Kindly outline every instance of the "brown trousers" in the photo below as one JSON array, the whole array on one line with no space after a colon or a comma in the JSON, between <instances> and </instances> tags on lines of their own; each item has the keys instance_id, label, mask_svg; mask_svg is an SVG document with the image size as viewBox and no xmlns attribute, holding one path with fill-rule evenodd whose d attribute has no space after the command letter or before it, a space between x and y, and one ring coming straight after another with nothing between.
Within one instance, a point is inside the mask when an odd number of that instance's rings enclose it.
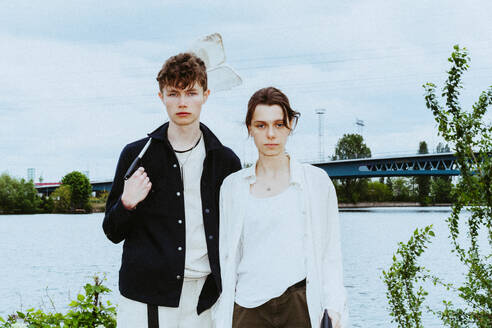
<instances>
[{"instance_id":1,"label":"brown trousers","mask_svg":"<svg viewBox=\"0 0 492 328\"><path fill-rule=\"evenodd\" d=\"M237 304L234 305L233 322L232 328L309 328L311 327L306 298L306 281L304 280L287 289L281 296L274 298L263 304L254 308L244 308Z\"/></svg>"}]
</instances>

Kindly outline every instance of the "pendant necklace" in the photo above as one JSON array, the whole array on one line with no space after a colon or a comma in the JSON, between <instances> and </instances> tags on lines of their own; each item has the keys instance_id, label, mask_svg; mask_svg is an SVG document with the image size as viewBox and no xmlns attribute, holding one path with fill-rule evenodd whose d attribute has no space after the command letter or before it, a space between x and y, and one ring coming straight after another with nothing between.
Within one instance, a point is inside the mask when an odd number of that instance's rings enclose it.
<instances>
[{"instance_id":1,"label":"pendant necklace","mask_svg":"<svg viewBox=\"0 0 492 328\"><path fill-rule=\"evenodd\" d=\"M184 184L184 166L187 162L188 160L191 156L194 150L198 145L200 143L202 136L202 135L201 131L198 139L196 143L190 149L182 151L175 150L173 149L175 152L175 153L180 154L187 153L188 151L188 155L184 161L180 161L180 158L177 156L178 161L180 166L181 178Z\"/></svg>"}]
</instances>

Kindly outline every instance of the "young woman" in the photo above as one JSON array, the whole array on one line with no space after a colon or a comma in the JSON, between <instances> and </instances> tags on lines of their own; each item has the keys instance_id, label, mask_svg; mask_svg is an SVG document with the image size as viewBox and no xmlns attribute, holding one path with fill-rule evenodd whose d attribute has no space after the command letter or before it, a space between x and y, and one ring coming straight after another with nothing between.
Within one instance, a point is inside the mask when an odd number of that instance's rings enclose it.
<instances>
[{"instance_id":1,"label":"young woman","mask_svg":"<svg viewBox=\"0 0 492 328\"><path fill-rule=\"evenodd\" d=\"M220 328L303 327L319 327L323 312L327 309L334 328L346 327L347 316L346 297L343 282L337 199L334 187L329 177L323 170L307 164L300 164L285 152L286 142L297 122L299 114L291 108L288 98L278 89L269 87L257 91L250 99L245 122L258 150L258 159L255 165L236 172L225 179L220 190L220 221L219 248L222 283L222 293L213 311L216 325Z\"/></svg>"}]
</instances>

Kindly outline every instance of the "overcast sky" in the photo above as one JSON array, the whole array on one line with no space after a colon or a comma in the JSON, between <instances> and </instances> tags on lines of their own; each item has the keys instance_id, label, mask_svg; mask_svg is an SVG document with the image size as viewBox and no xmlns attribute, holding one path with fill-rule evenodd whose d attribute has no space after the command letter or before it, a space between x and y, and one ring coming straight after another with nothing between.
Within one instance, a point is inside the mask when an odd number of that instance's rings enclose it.
<instances>
[{"instance_id":1,"label":"overcast sky","mask_svg":"<svg viewBox=\"0 0 492 328\"><path fill-rule=\"evenodd\" d=\"M91 180L112 179L119 154L125 144L143 137L167 120L164 107L157 97L156 73L168 57L186 49L195 39L217 31L222 35L228 63L243 78L243 84L229 91L212 94L203 110L202 121L212 129L224 144L234 149L241 158L252 161L256 156L252 141L248 140L243 125L247 102L253 91L266 86L276 86L288 95L294 108L302 113L296 133L289 142L288 150L301 160L318 158L318 122L314 109L325 108L325 157L332 156L337 141L343 134L357 132L356 119L364 120L363 136L375 157L416 153L420 141L426 140L432 151L440 140L433 116L425 106L422 84L431 81L442 87L449 66L447 60L455 43L468 47L472 59L471 68L466 75L462 103L468 108L492 82L492 1L381 1L241 1L93 1L73 2L49 0L41 1L0 1L0 171L26 178L27 168L36 168L36 182L41 174L45 181L56 181L72 170L89 171Z\"/></svg>"}]
</instances>

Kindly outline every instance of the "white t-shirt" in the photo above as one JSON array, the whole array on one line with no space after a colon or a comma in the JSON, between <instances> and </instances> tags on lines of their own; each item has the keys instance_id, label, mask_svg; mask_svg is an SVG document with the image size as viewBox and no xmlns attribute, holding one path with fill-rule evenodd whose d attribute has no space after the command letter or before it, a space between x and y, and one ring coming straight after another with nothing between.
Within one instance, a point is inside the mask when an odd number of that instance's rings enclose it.
<instances>
[{"instance_id":1,"label":"white t-shirt","mask_svg":"<svg viewBox=\"0 0 492 328\"><path fill-rule=\"evenodd\" d=\"M202 136L198 144L193 150L182 153L175 153L182 168L182 172L184 188L185 220L186 241L185 252L185 267L184 278L198 278L206 276L211 273L205 236L203 220L200 185L203 168L203 164L206 154L204 141Z\"/></svg>"},{"instance_id":2,"label":"white t-shirt","mask_svg":"<svg viewBox=\"0 0 492 328\"><path fill-rule=\"evenodd\" d=\"M304 218L301 213L299 191L291 184L286 190L272 197L262 198L257 198L250 194L247 201L243 232L240 243L240 250L241 258L238 266L235 302L243 307L250 308L259 306L270 300L283 294L288 287L306 278L305 245L305 225Z\"/></svg>"}]
</instances>

